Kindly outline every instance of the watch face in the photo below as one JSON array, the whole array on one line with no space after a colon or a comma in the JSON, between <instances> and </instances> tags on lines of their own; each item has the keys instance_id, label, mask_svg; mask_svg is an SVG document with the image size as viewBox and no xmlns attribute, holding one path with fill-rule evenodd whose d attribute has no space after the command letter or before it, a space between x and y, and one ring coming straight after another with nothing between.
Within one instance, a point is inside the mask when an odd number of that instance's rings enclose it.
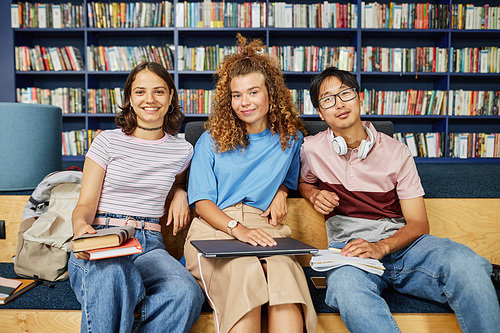
<instances>
[{"instance_id":1,"label":"watch face","mask_svg":"<svg viewBox=\"0 0 500 333\"><path fill-rule=\"evenodd\" d=\"M228 228L230 228L231 229L236 227L238 222L235 220L231 220L228 224Z\"/></svg>"}]
</instances>

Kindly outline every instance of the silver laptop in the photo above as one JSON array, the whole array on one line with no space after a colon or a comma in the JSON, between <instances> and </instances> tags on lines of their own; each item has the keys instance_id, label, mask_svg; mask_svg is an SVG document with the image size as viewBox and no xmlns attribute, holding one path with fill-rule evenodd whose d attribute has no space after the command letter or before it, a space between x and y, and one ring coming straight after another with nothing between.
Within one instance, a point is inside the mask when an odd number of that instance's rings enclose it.
<instances>
[{"instance_id":1,"label":"silver laptop","mask_svg":"<svg viewBox=\"0 0 500 333\"><path fill-rule=\"evenodd\" d=\"M264 247L262 246L254 246L248 243L242 242L236 239L208 240L194 240L190 242L205 258L231 258L245 256L254 256L263 257L275 255L299 255L316 253L318 249L295 239L286 237L287 238L275 238L277 245Z\"/></svg>"}]
</instances>

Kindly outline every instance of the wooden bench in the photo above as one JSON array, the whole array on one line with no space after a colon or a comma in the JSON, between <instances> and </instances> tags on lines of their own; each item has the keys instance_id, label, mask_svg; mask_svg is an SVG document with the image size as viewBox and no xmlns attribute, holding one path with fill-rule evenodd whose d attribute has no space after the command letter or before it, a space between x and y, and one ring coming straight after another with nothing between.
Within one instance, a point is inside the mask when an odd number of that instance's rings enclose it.
<instances>
[{"instance_id":1,"label":"wooden bench","mask_svg":"<svg viewBox=\"0 0 500 333\"><path fill-rule=\"evenodd\" d=\"M493 263L500 264L500 199L425 199L432 234L441 237L448 237L470 247ZM0 305L0 322L2 326L2 332L79 332L80 318L80 311L25 309L3 309ZM288 198L289 213L285 223L289 225L293 231L293 237L320 248L326 248L327 242L323 216L315 211L307 200L300 198ZM6 222L6 239L0 239L0 262L12 262L12 257L15 253L18 228L22 218L22 212L29 196L0 195L0 218ZM454 313L395 313L394 317L403 332L461 332ZM318 313L318 332L348 332L339 315L334 313ZM172 237L171 230L165 229L164 238L169 252L177 258L181 257L186 230L182 232L176 237ZM213 320L211 312L203 312L191 332L214 332ZM309 258L300 255L301 264L307 267Z\"/></svg>"}]
</instances>

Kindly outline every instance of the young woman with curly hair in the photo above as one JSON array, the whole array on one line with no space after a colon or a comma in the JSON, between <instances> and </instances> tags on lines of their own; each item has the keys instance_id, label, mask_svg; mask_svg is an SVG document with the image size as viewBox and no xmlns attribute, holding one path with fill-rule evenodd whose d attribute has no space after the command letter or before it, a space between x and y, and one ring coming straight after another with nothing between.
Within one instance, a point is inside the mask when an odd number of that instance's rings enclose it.
<instances>
[{"instance_id":1,"label":"young woman with curly hair","mask_svg":"<svg viewBox=\"0 0 500 333\"><path fill-rule=\"evenodd\" d=\"M188 199L190 204L194 204L199 217L192 221L185 245L186 266L202 285L214 311L215 328L219 332L261 332L261 306L267 305L268 332L303 332L305 323L306 330L314 333L317 320L305 277L300 265L294 256L244 257L229 259L209 259L201 257L189 241L197 239L236 239L257 246L275 246L275 237L288 237L292 234L289 227L280 223L286 218L287 212L286 200L289 189L296 189L298 182L300 146L303 140L303 125L294 107L281 73L268 55L262 52L264 47L261 41L254 40L247 44L247 40L238 34L238 43L242 51L227 57L217 70L218 80L215 92L213 113L206 124L207 131L201 135L195 147L188 187Z\"/></svg>"}]
</instances>

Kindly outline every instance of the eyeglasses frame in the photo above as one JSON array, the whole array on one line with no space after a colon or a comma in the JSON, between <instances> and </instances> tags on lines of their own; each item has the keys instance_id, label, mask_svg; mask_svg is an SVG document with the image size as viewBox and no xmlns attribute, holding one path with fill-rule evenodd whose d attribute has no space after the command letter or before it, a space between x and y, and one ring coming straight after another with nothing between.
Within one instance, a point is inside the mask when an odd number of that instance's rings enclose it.
<instances>
[{"instance_id":1,"label":"eyeglasses frame","mask_svg":"<svg viewBox=\"0 0 500 333\"><path fill-rule=\"evenodd\" d=\"M324 110L335 106L336 105L337 97L343 102L347 102L353 100L357 95L357 89L354 87L350 87L352 88L347 88L343 90L336 94L329 95L324 97L317 101L320 108ZM347 100L343 100L340 96L340 94L341 94L347 90L354 90L355 94L353 97ZM330 97L334 97L334 104L326 108L323 108L321 105L321 101Z\"/></svg>"}]
</instances>

